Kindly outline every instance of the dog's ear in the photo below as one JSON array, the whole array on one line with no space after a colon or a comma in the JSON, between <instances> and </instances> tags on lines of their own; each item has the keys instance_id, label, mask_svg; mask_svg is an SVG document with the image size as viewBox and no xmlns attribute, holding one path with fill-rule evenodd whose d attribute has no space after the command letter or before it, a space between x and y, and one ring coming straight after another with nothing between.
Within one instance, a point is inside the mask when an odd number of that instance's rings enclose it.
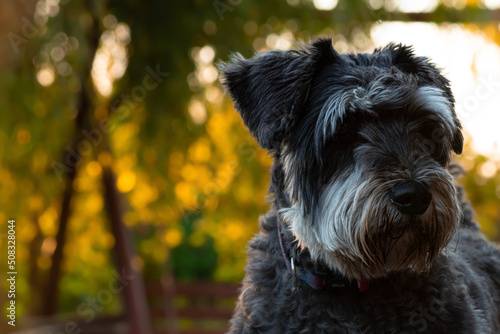
<instances>
[{"instance_id":1,"label":"dog's ear","mask_svg":"<svg viewBox=\"0 0 500 334\"><path fill-rule=\"evenodd\" d=\"M462 153L463 149L463 143L464 139L463 135L461 131L461 126L459 122L456 132L453 134L452 143L452 148L455 153L459 155L460 154Z\"/></svg>"},{"instance_id":2,"label":"dog's ear","mask_svg":"<svg viewBox=\"0 0 500 334\"><path fill-rule=\"evenodd\" d=\"M455 101L451 90L449 81L442 75L440 70L425 57L416 57L412 47L399 44L398 45L390 44L388 48L392 51L392 61L394 65L407 73L414 74L418 73L423 69L426 74L426 80L427 80L443 90L444 94L452 106ZM452 111L455 121L456 129L452 136L451 143L453 151L457 154L461 154L463 150L463 143L464 139L461 131L462 127L456 116L455 112Z\"/></svg>"},{"instance_id":3,"label":"dog's ear","mask_svg":"<svg viewBox=\"0 0 500 334\"><path fill-rule=\"evenodd\" d=\"M230 63L219 63L222 76L222 81L233 100L245 124L258 141L261 146L270 150L278 147L289 130L293 125L294 116L306 101L311 81L316 71L323 65L335 62L339 55L333 48L331 39L323 38L300 50L280 51L270 51L258 54L254 58L245 59L239 54L233 55Z\"/></svg>"},{"instance_id":4,"label":"dog's ear","mask_svg":"<svg viewBox=\"0 0 500 334\"><path fill-rule=\"evenodd\" d=\"M390 43L389 48L391 48L392 54L392 61L394 65L399 68L403 71L410 74L414 74L418 73L418 64L415 60L415 57L413 47L400 44L395 45Z\"/></svg>"}]
</instances>

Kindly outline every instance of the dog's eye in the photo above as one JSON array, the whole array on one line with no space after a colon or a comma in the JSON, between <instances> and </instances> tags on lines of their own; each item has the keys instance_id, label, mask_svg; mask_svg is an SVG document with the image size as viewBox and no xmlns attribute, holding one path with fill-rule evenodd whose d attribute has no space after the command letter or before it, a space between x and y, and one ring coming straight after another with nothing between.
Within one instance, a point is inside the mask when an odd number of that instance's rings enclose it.
<instances>
[{"instance_id":1,"label":"dog's eye","mask_svg":"<svg viewBox=\"0 0 500 334\"><path fill-rule=\"evenodd\" d=\"M322 156L323 161L322 165L324 170L321 171L322 176L325 183L331 179L335 175L342 172L346 168L352 165L354 160L353 153L355 145L356 145L354 140L347 136L342 138L340 136L328 140L325 144L324 153Z\"/></svg>"},{"instance_id":2,"label":"dog's eye","mask_svg":"<svg viewBox=\"0 0 500 334\"><path fill-rule=\"evenodd\" d=\"M337 127L336 132L337 134L355 136L359 131L363 125L370 123L376 120L377 116L376 114L360 113L355 113L347 115L346 116L341 124Z\"/></svg>"},{"instance_id":3,"label":"dog's eye","mask_svg":"<svg viewBox=\"0 0 500 334\"><path fill-rule=\"evenodd\" d=\"M337 135L345 138L347 136L351 136L357 133L357 128L356 128L352 126L345 125L341 125L337 130L336 133Z\"/></svg>"},{"instance_id":4,"label":"dog's eye","mask_svg":"<svg viewBox=\"0 0 500 334\"><path fill-rule=\"evenodd\" d=\"M449 151L440 146L440 148L434 155L435 158L437 162L441 164L442 166L446 166L449 164L451 156L451 151Z\"/></svg>"},{"instance_id":5,"label":"dog's eye","mask_svg":"<svg viewBox=\"0 0 500 334\"><path fill-rule=\"evenodd\" d=\"M417 148L420 153L429 155L441 165L445 166L449 163L450 157L450 150L444 145L446 140L444 136L437 134L436 130L431 128L427 128L414 135L414 144Z\"/></svg>"}]
</instances>

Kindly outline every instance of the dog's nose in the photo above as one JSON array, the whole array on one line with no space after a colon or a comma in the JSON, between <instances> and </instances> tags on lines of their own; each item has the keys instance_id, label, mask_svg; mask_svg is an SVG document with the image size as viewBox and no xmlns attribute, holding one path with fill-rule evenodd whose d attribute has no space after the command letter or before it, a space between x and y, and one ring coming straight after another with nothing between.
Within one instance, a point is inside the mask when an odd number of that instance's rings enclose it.
<instances>
[{"instance_id":1,"label":"dog's nose","mask_svg":"<svg viewBox=\"0 0 500 334\"><path fill-rule=\"evenodd\" d=\"M427 209L430 203L432 196L428 190L426 186L419 182L415 181L407 181L396 186L393 191L392 203L397 206L397 207L402 214L416 215L424 213Z\"/></svg>"}]
</instances>

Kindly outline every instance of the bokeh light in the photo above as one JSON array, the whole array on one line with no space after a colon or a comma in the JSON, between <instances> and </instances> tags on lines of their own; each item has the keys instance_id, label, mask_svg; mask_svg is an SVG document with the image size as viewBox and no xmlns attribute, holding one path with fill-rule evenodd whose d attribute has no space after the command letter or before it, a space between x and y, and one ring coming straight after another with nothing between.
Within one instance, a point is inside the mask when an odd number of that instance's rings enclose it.
<instances>
[{"instance_id":1,"label":"bokeh light","mask_svg":"<svg viewBox=\"0 0 500 334\"><path fill-rule=\"evenodd\" d=\"M54 70L50 65L43 65L37 73L37 79L40 84L45 87L49 86L53 83L55 79L55 75Z\"/></svg>"},{"instance_id":2,"label":"bokeh light","mask_svg":"<svg viewBox=\"0 0 500 334\"><path fill-rule=\"evenodd\" d=\"M110 28L102 34L100 46L96 53L92 68L92 76L94 84L101 95L105 96L109 96L112 91L114 81L120 79L124 74L128 65L127 45L130 41L130 28L125 23L116 23L116 18L111 15L105 18L106 23Z\"/></svg>"},{"instance_id":3,"label":"bokeh light","mask_svg":"<svg viewBox=\"0 0 500 334\"><path fill-rule=\"evenodd\" d=\"M317 9L322 10L331 10L335 8L338 2L338 0L313 0L314 5Z\"/></svg>"}]
</instances>

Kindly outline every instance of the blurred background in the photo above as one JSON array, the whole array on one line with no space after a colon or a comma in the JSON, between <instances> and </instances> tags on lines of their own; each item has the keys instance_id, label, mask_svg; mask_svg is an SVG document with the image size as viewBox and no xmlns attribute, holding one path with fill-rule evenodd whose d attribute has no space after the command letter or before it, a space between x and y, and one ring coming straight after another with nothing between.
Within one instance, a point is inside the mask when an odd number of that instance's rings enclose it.
<instances>
[{"instance_id":1,"label":"blurred background","mask_svg":"<svg viewBox=\"0 0 500 334\"><path fill-rule=\"evenodd\" d=\"M317 35L330 35L338 52L368 52L391 41L414 45L417 54L431 57L452 82L457 112L464 126L466 141L464 153L457 160L467 173L459 179L475 209L476 219L490 240L499 241L500 153L500 0L268 0L162 1L102 0L2 0L0 6L0 302L4 311L0 323L1 332L41 333L223 333L233 308L239 281L243 278L246 242L258 231L257 218L267 210L266 196L271 159L248 134L228 97L224 95L215 63L236 51L249 58L257 51L294 48L294 41L309 41ZM16 219L16 327L8 326L7 245L8 219Z\"/></svg>"}]
</instances>

